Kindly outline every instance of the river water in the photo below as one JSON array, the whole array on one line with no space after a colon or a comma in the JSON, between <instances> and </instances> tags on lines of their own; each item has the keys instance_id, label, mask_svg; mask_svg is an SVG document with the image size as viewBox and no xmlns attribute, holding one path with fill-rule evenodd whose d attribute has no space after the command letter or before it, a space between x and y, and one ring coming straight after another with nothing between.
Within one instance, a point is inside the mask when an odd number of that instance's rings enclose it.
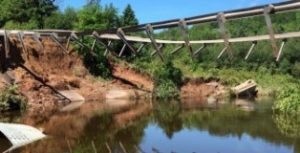
<instances>
[{"instance_id":1,"label":"river water","mask_svg":"<svg viewBox=\"0 0 300 153\"><path fill-rule=\"evenodd\" d=\"M20 153L64 153L68 152L77 153L105 153L110 151L114 153L133 153L137 152L154 153L241 153L300 153L300 120L295 117L283 115L275 115L271 110L272 100L268 99L266 100L250 101L240 100L218 103L198 103L173 101L153 102L147 101L127 103L123 101L119 102L110 102L109 106L92 103L81 106L80 110L74 110L70 112L63 112L55 113L43 120L33 115L10 115L1 117L1 122L19 122L33 125L44 128L49 137L46 139L19 149L13 152ZM0 151L9 147L9 144L0 138Z\"/></svg>"}]
</instances>

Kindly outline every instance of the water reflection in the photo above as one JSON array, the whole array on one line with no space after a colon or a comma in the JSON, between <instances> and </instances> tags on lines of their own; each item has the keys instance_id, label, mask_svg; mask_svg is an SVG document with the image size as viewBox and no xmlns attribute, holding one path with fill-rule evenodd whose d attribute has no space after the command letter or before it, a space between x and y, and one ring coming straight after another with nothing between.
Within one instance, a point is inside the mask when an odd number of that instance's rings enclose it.
<instances>
[{"instance_id":1,"label":"water reflection","mask_svg":"<svg viewBox=\"0 0 300 153\"><path fill-rule=\"evenodd\" d=\"M99 103L84 103L78 110L66 113L59 113L50 117L42 123L36 125L44 127L46 132L52 136L51 138L26 147L16 152L27 153L57 153L64 152L81 153L106 152L121 153L125 151L129 153L142 152L152 153L153 152L223 152L233 153L237 152L250 153L257 152L300 153L299 128L300 124L299 119L295 119L289 116L272 115L273 113L271 109L272 102L269 100L263 102L237 101L224 103L208 104L204 102L181 102L177 101L153 102L144 100L142 101L130 101Z\"/></svg>"}]
</instances>

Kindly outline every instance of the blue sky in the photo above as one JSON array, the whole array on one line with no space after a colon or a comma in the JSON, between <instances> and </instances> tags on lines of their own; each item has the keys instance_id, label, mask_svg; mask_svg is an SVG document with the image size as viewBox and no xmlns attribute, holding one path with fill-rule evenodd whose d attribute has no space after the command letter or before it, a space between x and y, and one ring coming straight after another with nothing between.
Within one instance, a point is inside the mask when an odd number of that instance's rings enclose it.
<instances>
[{"instance_id":1,"label":"blue sky","mask_svg":"<svg viewBox=\"0 0 300 153\"><path fill-rule=\"evenodd\" d=\"M131 4L131 5L135 12L137 17L141 23L145 23L165 20L181 18L199 15L216 12L248 7L265 4L282 2L286 0L101 0L101 4L104 5L111 3L118 8L119 13L123 13L122 12L127 4ZM58 0L58 4L62 10L68 6L71 6L79 9L85 4L86 0Z\"/></svg>"}]
</instances>

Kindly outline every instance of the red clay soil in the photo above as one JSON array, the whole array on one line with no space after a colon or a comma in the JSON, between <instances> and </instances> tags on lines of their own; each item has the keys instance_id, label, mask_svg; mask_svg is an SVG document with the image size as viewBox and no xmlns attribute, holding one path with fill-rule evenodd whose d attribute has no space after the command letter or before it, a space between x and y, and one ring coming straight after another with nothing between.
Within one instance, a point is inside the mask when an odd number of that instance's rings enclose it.
<instances>
[{"instance_id":1,"label":"red clay soil","mask_svg":"<svg viewBox=\"0 0 300 153\"><path fill-rule=\"evenodd\" d=\"M145 74L143 74L131 68L124 66L113 64L112 63L113 71L113 76L120 79L124 80L136 86L141 89L143 89L147 91L153 91L154 87L154 83L152 79L151 79L149 75Z\"/></svg>"},{"instance_id":2,"label":"red clay soil","mask_svg":"<svg viewBox=\"0 0 300 153\"><path fill-rule=\"evenodd\" d=\"M213 97L217 99L222 97L223 96L225 91L225 87L216 81L212 80L204 80L200 78L198 79L191 79L187 81L184 84L181 88L181 97L182 101L189 102L189 101L193 103L198 102L206 102L209 97Z\"/></svg>"},{"instance_id":3,"label":"red clay soil","mask_svg":"<svg viewBox=\"0 0 300 153\"><path fill-rule=\"evenodd\" d=\"M64 53L62 49L54 42L49 38L43 38L42 42L43 48L34 40L31 38L27 38L23 41L26 47L26 51L22 49L20 44L16 39L12 39L11 46L10 58L6 61L12 65L23 65L28 71L18 66L12 66L15 77L15 81L19 88L19 92L25 96L28 100L29 108L32 108L36 111L41 111L50 110L49 113L51 113L51 110L65 105L69 102L60 97L52 90L48 87L52 87L56 90L74 90L83 96L86 101L98 100L103 101L106 90L112 88L129 88L129 86L116 80L109 82L105 82L97 81L96 78L90 75L88 71L83 64L81 57L73 50L68 53ZM36 75L40 80L36 79L31 74ZM44 82L44 84L40 82Z\"/></svg>"}]
</instances>

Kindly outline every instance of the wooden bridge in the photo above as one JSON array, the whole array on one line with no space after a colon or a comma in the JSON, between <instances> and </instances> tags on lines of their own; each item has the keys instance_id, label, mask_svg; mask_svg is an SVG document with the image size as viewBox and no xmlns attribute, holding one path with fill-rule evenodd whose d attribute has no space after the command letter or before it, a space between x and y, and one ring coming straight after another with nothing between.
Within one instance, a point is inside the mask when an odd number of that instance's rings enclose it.
<instances>
[{"instance_id":1,"label":"wooden bridge","mask_svg":"<svg viewBox=\"0 0 300 153\"><path fill-rule=\"evenodd\" d=\"M2 38L2 46L4 46L5 56L9 56L10 46L10 40L12 36L17 37L22 46L24 51L26 51L26 47L22 40L26 37L32 37L42 47L41 39L44 37L50 37L67 55L70 43L75 43L83 47L89 48L93 52L97 44L101 44L106 48L105 55L110 53L121 57L126 47L134 54L137 54L148 44L152 45L155 50L152 55L158 55L162 61L164 58L162 52L162 45L171 44L176 44L179 46L171 52L173 54L186 47L192 57L199 54L206 46L208 44L224 44L224 48L220 52L218 59L226 52L231 53L230 45L234 43L245 42L249 42L249 50L245 57L247 60L254 49L258 41L269 41L272 47L274 57L279 61L282 54L287 39L297 38L300 37L300 31L286 33L276 34L273 29L270 15L280 13L291 11L297 11L300 7L300 2L291 1L280 3L229 11L221 12L198 16L181 19L177 19L138 25L129 27L124 27L116 29L103 30L85 31L53 30L36 30L30 31L10 30L12 31L4 30L0 30L0 35ZM245 37L231 38L225 23L231 20L248 17L252 17L255 16L264 16L268 33L264 35L252 36ZM217 22L220 30L221 38L213 40L190 40L188 32L188 26L203 23L207 23L209 22ZM174 28L177 27L181 30L182 37L181 41L155 39L154 30L170 28ZM118 55L111 46L113 41L122 41L124 44ZM82 38L84 37L90 37L94 38L94 42L92 46L89 46L83 43ZM130 36L125 33L140 32L145 31L147 37ZM192 45L194 44L203 44L203 46L196 50L193 50ZM140 46L136 48L131 44L140 42ZM281 45L277 46L277 41L281 41Z\"/></svg>"}]
</instances>

